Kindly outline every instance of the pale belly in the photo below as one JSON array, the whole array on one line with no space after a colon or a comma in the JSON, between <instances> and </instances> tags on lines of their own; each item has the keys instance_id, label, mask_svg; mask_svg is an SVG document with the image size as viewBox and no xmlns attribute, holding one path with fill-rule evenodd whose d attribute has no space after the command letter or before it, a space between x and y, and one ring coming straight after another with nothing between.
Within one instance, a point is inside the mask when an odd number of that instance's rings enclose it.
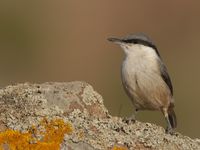
<instances>
[{"instance_id":1,"label":"pale belly","mask_svg":"<svg viewBox=\"0 0 200 150\"><path fill-rule=\"evenodd\" d=\"M132 102L136 109L143 110L158 110L169 105L171 97L170 96L170 92L168 88L160 75L159 71L158 69L157 71L155 66L149 66L150 62L146 62L146 67L144 61L142 65L136 65L138 66L125 62L124 61L122 68L122 82L125 90L129 97L131 98Z\"/></svg>"}]
</instances>

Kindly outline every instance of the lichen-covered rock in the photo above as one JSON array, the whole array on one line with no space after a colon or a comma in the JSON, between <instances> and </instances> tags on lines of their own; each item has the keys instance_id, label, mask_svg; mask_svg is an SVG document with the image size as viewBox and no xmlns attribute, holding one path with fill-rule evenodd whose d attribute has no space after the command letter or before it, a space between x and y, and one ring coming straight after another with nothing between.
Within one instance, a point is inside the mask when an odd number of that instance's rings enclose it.
<instances>
[{"instance_id":1,"label":"lichen-covered rock","mask_svg":"<svg viewBox=\"0 0 200 150\"><path fill-rule=\"evenodd\" d=\"M194 140L179 133L173 135L165 134L164 128L148 123L142 123L137 121L132 124L125 124L120 117L113 117L109 115L107 110L103 104L103 99L98 93L93 90L92 86L84 82L74 81L76 82L63 83L51 82L53 83L35 84L31 84L27 83L8 86L0 90L0 143L4 149L10 149L18 143L18 145L23 142L15 142L23 137L28 141L25 145L29 148L39 144L41 149L53 149L57 148L63 150L67 149L84 150L103 149L101 150L110 149L116 150L123 149L158 149L183 150L200 149L200 144L199 139Z\"/></svg>"}]
</instances>

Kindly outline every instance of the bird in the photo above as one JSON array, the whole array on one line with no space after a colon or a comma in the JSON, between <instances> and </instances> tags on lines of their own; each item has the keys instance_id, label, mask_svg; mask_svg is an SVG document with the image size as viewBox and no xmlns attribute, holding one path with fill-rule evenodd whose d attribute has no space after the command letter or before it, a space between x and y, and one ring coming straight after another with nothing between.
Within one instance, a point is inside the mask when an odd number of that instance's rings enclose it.
<instances>
[{"instance_id":1,"label":"bird","mask_svg":"<svg viewBox=\"0 0 200 150\"><path fill-rule=\"evenodd\" d=\"M113 37L107 39L109 41L119 45L123 50L125 54L121 67L121 76L122 84L126 93L131 100L134 106L134 112L128 121L134 121L136 112L144 110L156 110L161 111L165 118L167 125L166 129L166 133L173 133L175 128L177 127L177 122L176 115L174 110L174 106L173 89L172 83L166 67L163 61L157 48L152 39L143 33L135 33L121 38L117 38Z\"/></svg>"}]
</instances>

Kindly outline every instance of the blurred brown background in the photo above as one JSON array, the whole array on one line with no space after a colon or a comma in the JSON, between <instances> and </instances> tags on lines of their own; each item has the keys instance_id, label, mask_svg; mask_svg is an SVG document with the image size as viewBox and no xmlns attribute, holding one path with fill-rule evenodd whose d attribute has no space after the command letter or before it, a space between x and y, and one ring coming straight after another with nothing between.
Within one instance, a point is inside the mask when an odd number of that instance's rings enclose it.
<instances>
[{"instance_id":1,"label":"blurred brown background","mask_svg":"<svg viewBox=\"0 0 200 150\"><path fill-rule=\"evenodd\" d=\"M132 106L121 85L120 74L120 67L123 57L122 49L106 41L107 37L114 36L123 36L130 33L143 32L149 35L155 41L166 64L172 79L175 91L176 109L178 120L178 131L192 137L200 137L200 99L200 61L199 57L200 53L200 1L182 1L178 0L170 1L124 0L126 1L106 0L97 1L91 0L65 0L55 1L51 0L45 1L15 1L9 0L0 2L0 83L1 87L18 82L36 82L85 80L94 86L95 89L104 97L105 103L111 114L119 116L127 116L131 114L132 110ZM145 111L138 114L137 119L146 122L151 122L165 126L165 122L161 113Z\"/></svg>"}]
</instances>

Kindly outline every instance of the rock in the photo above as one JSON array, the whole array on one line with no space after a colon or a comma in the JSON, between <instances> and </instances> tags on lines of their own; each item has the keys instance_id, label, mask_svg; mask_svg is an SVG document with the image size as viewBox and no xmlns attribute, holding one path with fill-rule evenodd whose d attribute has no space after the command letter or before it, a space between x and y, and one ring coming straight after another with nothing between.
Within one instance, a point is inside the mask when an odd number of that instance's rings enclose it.
<instances>
[{"instance_id":1,"label":"rock","mask_svg":"<svg viewBox=\"0 0 200 150\"><path fill-rule=\"evenodd\" d=\"M92 86L84 82L74 81L76 82L63 83L51 82L53 83L35 84L30 84L30 83L11 85L0 90L0 132L0 143L3 149L10 149L20 146L24 148L32 148L38 145L43 148L68 150L69 149L77 150L112 149L158 149L175 150L184 149L200 149L200 143L198 138L194 140L177 132L173 135L165 134L165 130L163 128L153 124L148 123L136 122L132 124L125 124L120 117L114 117L108 114L108 112L103 103L103 97L93 90Z\"/></svg>"}]
</instances>

